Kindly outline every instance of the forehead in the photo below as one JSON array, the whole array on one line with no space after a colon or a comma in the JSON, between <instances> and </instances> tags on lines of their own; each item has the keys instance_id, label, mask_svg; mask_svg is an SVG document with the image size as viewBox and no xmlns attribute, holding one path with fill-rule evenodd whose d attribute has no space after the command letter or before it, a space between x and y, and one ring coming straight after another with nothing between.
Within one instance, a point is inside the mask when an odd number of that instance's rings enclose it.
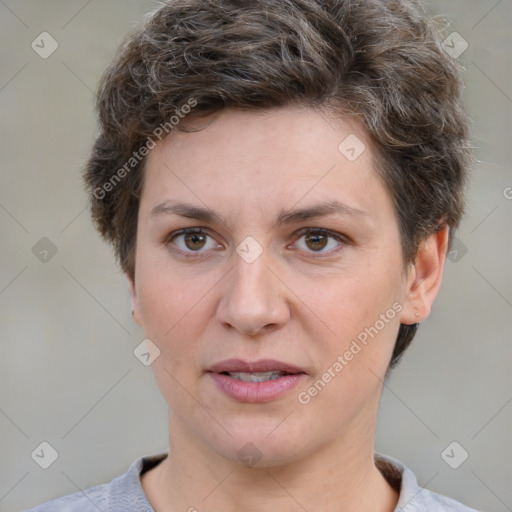
<instances>
[{"instance_id":1,"label":"forehead","mask_svg":"<svg viewBox=\"0 0 512 512\"><path fill-rule=\"evenodd\" d=\"M350 161L355 161L359 155L366 151L371 143L362 126L355 117L340 117L328 112L295 105L256 110L225 109L207 117L195 119L190 123L185 117L184 122L195 131L189 132L180 131L177 127L150 153L149 160L154 160L170 150L180 158L183 147L188 151L190 145L196 145L198 151L187 155L187 160L201 159L204 152L211 156L223 156L227 150L233 158L241 158L243 153L261 160L267 156L276 156L271 151L278 148L280 157L284 158L290 154L300 155L318 160L322 153L334 163L343 155ZM347 144L339 145L348 137ZM355 153L347 151L354 148Z\"/></svg>"},{"instance_id":2,"label":"forehead","mask_svg":"<svg viewBox=\"0 0 512 512\"><path fill-rule=\"evenodd\" d=\"M205 128L191 132L174 131L154 148L147 157L145 183L142 202L153 208L158 201L185 196L192 201L214 202L221 206L232 205L269 209L287 203L339 200L361 210L383 208L382 202L391 201L379 175L375 172L374 155L370 142L362 128L354 119L336 117L305 107L289 106L257 111L225 110L208 121Z\"/></svg>"}]
</instances>

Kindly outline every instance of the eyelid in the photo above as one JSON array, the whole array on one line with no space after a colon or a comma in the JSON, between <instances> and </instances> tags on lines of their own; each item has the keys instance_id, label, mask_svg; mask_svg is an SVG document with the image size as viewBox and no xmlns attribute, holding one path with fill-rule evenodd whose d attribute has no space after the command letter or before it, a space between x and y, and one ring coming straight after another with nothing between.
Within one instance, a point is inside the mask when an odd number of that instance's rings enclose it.
<instances>
[{"instance_id":1,"label":"eyelid","mask_svg":"<svg viewBox=\"0 0 512 512\"><path fill-rule=\"evenodd\" d=\"M342 234L325 228L305 227L295 232L293 236L294 240L293 245L303 236L311 233L324 235L334 239L342 245L350 245L351 241L348 237ZM197 233L204 234L216 241L218 243L215 238L209 232L208 228L197 226L184 228L174 231L166 236L163 241L165 246L169 247L175 238L181 235L192 233ZM325 252L317 251L307 251L308 257L320 258L329 256L340 251L342 249L336 249ZM176 247L170 250L174 252L178 252L186 257L196 257L208 252L200 250L196 251L184 251Z\"/></svg>"},{"instance_id":2,"label":"eyelid","mask_svg":"<svg viewBox=\"0 0 512 512\"><path fill-rule=\"evenodd\" d=\"M315 234L319 234L327 236L336 240L342 247L328 251L324 252L320 251L307 251L308 257L318 258L322 258L331 256L339 252L343 249L343 246L351 245L351 240L346 236L340 233L324 228L307 227L301 229L295 233L295 241L292 243L295 243L303 236L310 233Z\"/></svg>"},{"instance_id":3,"label":"eyelid","mask_svg":"<svg viewBox=\"0 0 512 512\"><path fill-rule=\"evenodd\" d=\"M164 236L164 241L170 241L180 235L186 234L193 233L205 234L213 238L208 229L200 226L196 226L192 227L188 227L179 229L172 232Z\"/></svg>"},{"instance_id":4,"label":"eyelid","mask_svg":"<svg viewBox=\"0 0 512 512\"><path fill-rule=\"evenodd\" d=\"M171 245L173 245L173 240L179 236L188 234L193 233L204 234L214 240L217 244L222 245L217 242L215 238L210 234L208 229L203 227L198 226L196 227L189 227L180 229L173 232L165 236L163 240L163 244L171 251L190 258L201 256L207 253L207 251L184 251L179 248L175 246L171 248Z\"/></svg>"},{"instance_id":5,"label":"eyelid","mask_svg":"<svg viewBox=\"0 0 512 512\"><path fill-rule=\"evenodd\" d=\"M294 234L297 236L302 236L309 233L317 233L324 234L331 237L336 239L345 243L349 243L348 237L340 233L331 230L326 228L306 227L301 229Z\"/></svg>"}]
</instances>

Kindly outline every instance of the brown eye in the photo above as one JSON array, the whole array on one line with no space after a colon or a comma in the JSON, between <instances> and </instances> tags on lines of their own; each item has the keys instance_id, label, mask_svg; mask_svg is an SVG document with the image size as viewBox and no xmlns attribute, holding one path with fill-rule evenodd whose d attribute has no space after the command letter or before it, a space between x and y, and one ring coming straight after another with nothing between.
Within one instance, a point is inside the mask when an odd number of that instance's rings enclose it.
<instances>
[{"instance_id":1,"label":"brown eye","mask_svg":"<svg viewBox=\"0 0 512 512\"><path fill-rule=\"evenodd\" d=\"M313 257L321 257L331 255L342 249L347 243L345 237L338 233L323 229L315 228L305 228L298 233L299 237L295 243L297 248Z\"/></svg>"},{"instance_id":2,"label":"brown eye","mask_svg":"<svg viewBox=\"0 0 512 512\"><path fill-rule=\"evenodd\" d=\"M191 250L198 250L203 248L206 243L207 236L203 233L188 233L184 235L184 242L187 248Z\"/></svg>"},{"instance_id":3,"label":"brown eye","mask_svg":"<svg viewBox=\"0 0 512 512\"><path fill-rule=\"evenodd\" d=\"M210 235L202 229L193 227L194 228L187 228L173 233L168 237L166 238L165 243L169 250L175 252L177 251L183 255L196 253L199 255L207 252L212 249L218 248L218 245L212 236Z\"/></svg>"},{"instance_id":4,"label":"brown eye","mask_svg":"<svg viewBox=\"0 0 512 512\"><path fill-rule=\"evenodd\" d=\"M323 249L327 246L328 240L328 235L321 233L310 233L305 236L305 241L308 247L314 251L318 251Z\"/></svg>"}]
</instances>

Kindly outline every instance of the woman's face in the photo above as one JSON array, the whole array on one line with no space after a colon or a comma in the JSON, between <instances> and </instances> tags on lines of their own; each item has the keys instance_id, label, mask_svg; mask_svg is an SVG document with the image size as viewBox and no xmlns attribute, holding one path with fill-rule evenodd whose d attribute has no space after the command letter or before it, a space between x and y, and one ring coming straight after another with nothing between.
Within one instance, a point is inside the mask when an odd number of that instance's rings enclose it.
<instances>
[{"instance_id":1,"label":"woman's face","mask_svg":"<svg viewBox=\"0 0 512 512\"><path fill-rule=\"evenodd\" d=\"M329 119L308 108L288 107L256 112L226 110L204 130L193 133L173 132L148 154L138 220L135 284L131 286L136 320L161 353L152 364L156 380L170 410L171 432L181 441L234 460L245 455L263 458L260 464L277 465L334 445L342 439L354 449L372 442L380 393L400 323L415 323L408 297L411 280L402 274L401 244L391 196L374 170L371 147L359 127L346 121Z\"/></svg>"}]
</instances>

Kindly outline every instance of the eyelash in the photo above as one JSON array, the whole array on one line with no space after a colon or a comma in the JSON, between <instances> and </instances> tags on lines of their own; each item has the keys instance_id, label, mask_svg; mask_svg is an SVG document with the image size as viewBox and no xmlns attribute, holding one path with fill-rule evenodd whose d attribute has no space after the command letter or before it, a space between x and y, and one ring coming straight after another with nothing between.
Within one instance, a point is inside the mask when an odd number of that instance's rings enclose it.
<instances>
[{"instance_id":1,"label":"eyelash","mask_svg":"<svg viewBox=\"0 0 512 512\"><path fill-rule=\"evenodd\" d=\"M191 227L189 228L184 228L180 230L174 232L168 235L164 241L164 245L170 250L175 253L177 253L181 256L185 258L196 258L202 256L203 251L184 251L178 248L170 247L175 238L181 235L192 234L204 234L212 238L206 231L205 229L198 227Z\"/></svg>"},{"instance_id":2,"label":"eyelash","mask_svg":"<svg viewBox=\"0 0 512 512\"><path fill-rule=\"evenodd\" d=\"M170 247L172 243L178 236L192 233L195 234L204 234L212 238L205 229L198 227L192 227L188 228L184 228L168 235L164 241L165 246L169 248L173 252L178 253L186 258L196 258L204 251L184 251L180 249ZM351 242L344 236L324 228L304 228L296 233L297 238L294 243L307 234L324 235L329 237L344 245L348 245ZM343 249L339 248L325 252L308 251L309 256L313 258L324 258L338 252Z\"/></svg>"},{"instance_id":3,"label":"eyelash","mask_svg":"<svg viewBox=\"0 0 512 512\"><path fill-rule=\"evenodd\" d=\"M333 239L343 246L344 245L348 245L349 242L347 238L339 234L324 228L303 228L296 233L297 238L294 244L301 238L305 235L311 234L318 235L323 235ZM343 247L338 247L338 248L323 252L308 251L309 257L316 258L325 258L337 253L341 251Z\"/></svg>"},{"instance_id":4,"label":"eyelash","mask_svg":"<svg viewBox=\"0 0 512 512\"><path fill-rule=\"evenodd\" d=\"M184 228L177 231L174 231L167 236L164 241L164 245L173 252L179 253L181 257L190 258L196 258L206 251L182 251L181 249L171 246L173 242L178 236L194 233L204 234L213 239L206 229L198 227L192 227L190 228ZM349 245L350 241L345 236L325 228L303 228L294 235L296 236L294 244L304 236L309 234L324 235L335 240L342 245ZM325 252L308 251L307 253L309 258L324 258L329 256L342 250L342 247Z\"/></svg>"}]
</instances>

